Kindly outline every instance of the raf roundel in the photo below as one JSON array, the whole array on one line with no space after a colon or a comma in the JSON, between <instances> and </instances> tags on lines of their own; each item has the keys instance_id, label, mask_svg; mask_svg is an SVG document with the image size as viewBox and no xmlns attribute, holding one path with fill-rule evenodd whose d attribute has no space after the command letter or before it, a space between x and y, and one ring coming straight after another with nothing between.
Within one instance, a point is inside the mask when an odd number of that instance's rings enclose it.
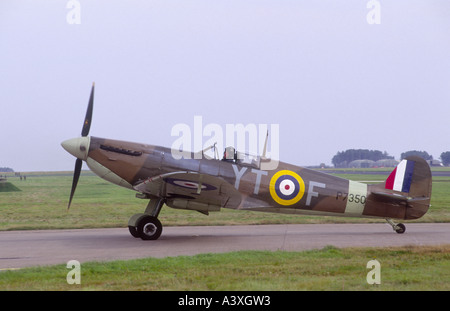
<instances>
[{"instance_id":1,"label":"raf roundel","mask_svg":"<svg viewBox=\"0 0 450 311\"><path fill-rule=\"evenodd\" d=\"M303 179L299 175L292 171L288 170L282 170L273 175L270 182L270 193L272 198L279 204L287 206L288 205L292 205L296 203L303 197L305 190L305 185Z\"/></svg>"}]
</instances>

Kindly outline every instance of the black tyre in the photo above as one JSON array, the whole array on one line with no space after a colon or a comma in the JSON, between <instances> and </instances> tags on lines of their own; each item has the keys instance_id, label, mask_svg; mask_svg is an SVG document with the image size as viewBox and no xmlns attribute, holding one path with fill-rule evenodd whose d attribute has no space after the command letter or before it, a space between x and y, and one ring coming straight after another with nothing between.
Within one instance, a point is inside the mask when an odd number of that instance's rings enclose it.
<instances>
[{"instance_id":1,"label":"black tyre","mask_svg":"<svg viewBox=\"0 0 450 311\"><path fill-rule=\"evenodd\" d=\"M396 230L395 228L396 233L401 234L403 234L406 230L406 228L404 224L400 223L396 225Z\"/></svg>"},{"instance_id":2,"label":"black tyre","mask_svg":"<svg viewBox=\"0 0 450 311\"><path fill-rule=\"evenodd\" d=\"M136 227L134 226L128 226L130 234L134 237L137 238L141 237L140 236L138 232Z\"/></svg>"},{"instance_id":3,"label":"black tyre","mask_svg":"<svg viewBox=\"0 0 450 311\"><path fill-rule=\"evenodd\" d=\"M159 238L162 232L162 225L159 220L155 217L147 215L138 220L137 227L137 232L142 240L155 240Z\"/></svg>"}]
</instances>

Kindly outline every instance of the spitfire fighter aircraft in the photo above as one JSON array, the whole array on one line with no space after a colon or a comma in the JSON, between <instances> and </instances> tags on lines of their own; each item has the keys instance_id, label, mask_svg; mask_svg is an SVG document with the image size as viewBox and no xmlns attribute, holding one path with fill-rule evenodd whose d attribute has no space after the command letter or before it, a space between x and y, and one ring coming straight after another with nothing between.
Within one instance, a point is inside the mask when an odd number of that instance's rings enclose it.
<instances>
[{"instance_id":1,"label":"spitfire fighter aircraft","mask_svg":"<svg viewBox=\"0 0 450 311\"><path fill-rule=\"evenodd\" d=\"M92 118L94 90L93 84L84 123L80 137L67 140L62 143L63 148L77 158L68 208L70 208L84 160L92 171L102 178L117 185L137 191L136 197L150 201L143 213L133 215L127 223L132 236L146 240L157 240L162 232L162 224L157 218L164 204L172 208L198 211L207 215L222 208L293 214L380 218L386 219L397 233L405 233L405 225L396 223L391 219L417 219L424 215L430 206L431 188L432 183L430 168L426 161L418 157L409 157L402 160L383 183L370 185L337 177L316 171L281 162L275 170L264 170L262 164L267 160L264 155L258 157L253 161L243 161L232 147L227 148L223 159L193 156L189 159L174 159L170 148L88 136Z\"/></svg>"}]
</instances>

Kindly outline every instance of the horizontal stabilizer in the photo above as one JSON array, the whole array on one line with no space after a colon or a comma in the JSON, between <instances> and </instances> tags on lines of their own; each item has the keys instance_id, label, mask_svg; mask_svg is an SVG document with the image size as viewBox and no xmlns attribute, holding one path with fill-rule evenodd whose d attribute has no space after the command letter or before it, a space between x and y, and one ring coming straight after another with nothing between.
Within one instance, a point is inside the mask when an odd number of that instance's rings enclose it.
<instances>
[{"instance_id":1,"label":"horizontal stabilizer","mask_svg":"<svg viewBox=\"0 0 450 311\"><path fill-rule=\"evenodd\" d=\"M395 193L375 192L372 192L372 194L376 196L378 200L382 201L399 203L401 202L410 203L423 201L427 201L431 198L427 197L412 197L399 194Z\"/></svg>"}]
</instances>

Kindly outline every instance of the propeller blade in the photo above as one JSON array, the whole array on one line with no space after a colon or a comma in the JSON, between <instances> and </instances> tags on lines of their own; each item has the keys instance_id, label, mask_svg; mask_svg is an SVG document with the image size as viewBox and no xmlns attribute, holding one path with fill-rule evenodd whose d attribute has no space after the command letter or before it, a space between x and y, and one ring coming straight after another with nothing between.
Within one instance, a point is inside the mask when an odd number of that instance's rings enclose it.
<instances>
[{"instance_id":1,"label":"propeller blade","mask_svg":"<svg viewBox=\"0 0 450 311\"><path fill-rule=\"evenodd\" d=\"M94 95L95 83L93 83L90 95L88 107L87 109L85 118L81 134L81 136L85 137L86 136L90 133L89 132L91 124L93 111L93 105Z\"/></svg>"},{"instance_id":2,"label":"propeller blade","mask_svg":"<svg viewBox=\"0 0 450 311\"><path fill-rule=\"evenodd\" d=\"M81 159L77 159L75 163L75 167L74 171L72 187L71 191L70 196L68 207L67 209L69 210L77 185L80 176L82 165L82 161Z\"/></svg>"}]
</instances>

